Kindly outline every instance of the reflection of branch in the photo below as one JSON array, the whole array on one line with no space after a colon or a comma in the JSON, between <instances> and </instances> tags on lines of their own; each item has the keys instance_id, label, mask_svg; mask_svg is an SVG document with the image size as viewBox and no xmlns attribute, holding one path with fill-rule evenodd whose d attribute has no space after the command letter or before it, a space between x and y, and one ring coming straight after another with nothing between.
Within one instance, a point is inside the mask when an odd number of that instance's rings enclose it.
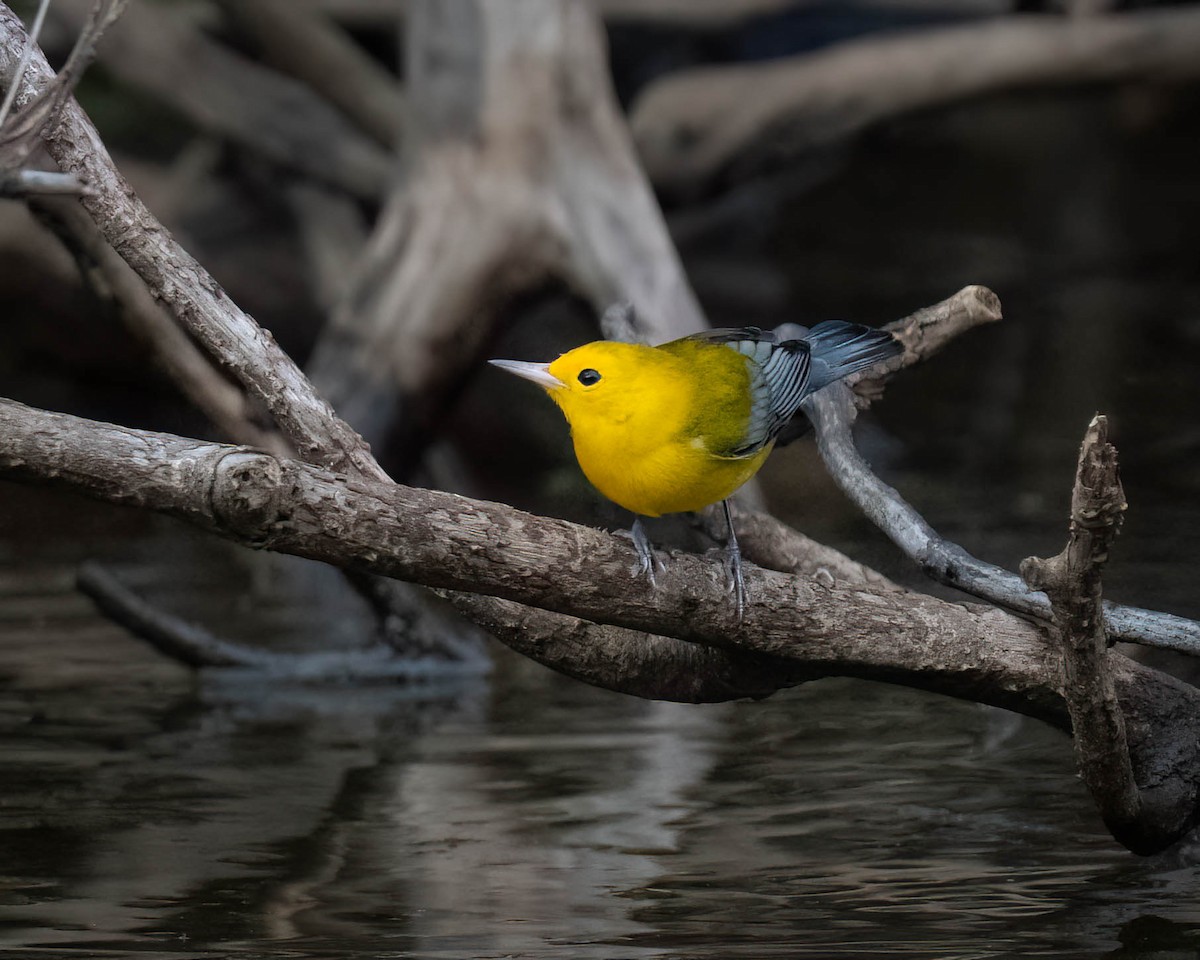
<instances>
[{"instance_id":1,"label":"reflection of branch","mask_svg":"<svg viewBox=\"0 0 1200 960\"><path fill-rule=\"evenodd\" d=\"M1072 500L1069 542L1062 552L1052 559L1027 558L1021 565L1022 574L1032 589L1045 591L1051 602L1064 658L1064 694L1070 714L1079 767L1109 830L1131 850L1149 854L1164 848L1163 838L1181 827L1171 819L1184 813L1151 791L1141 794L1128 750L1127 727L1110 670L1110 654L1102 610L1101 572L1127 506L1118 474L1116 449L1107 441L1107 419L1098 415L1089 425L1081 448Z\"/></svg>"},{"instance_id":2,"label":"reflection of branch","mask_svg":"<svg viewBox=\"0 0 1200 960\"><path fill-rule=\"evenodd\" d=\"M486 672L491 664L482 656L452 660L436 654L398 658L394 649L381 643L365 649L296 653L263 650L222 640L200 627L162 610L141 599L102 566L91 562L82 564L77 575L77 585L104 614L173 660L197 668L242 668L266 675L269 679L301 682L419 680Z\"/></svg>"},{"instance_id":3,"label":"reflection of branch","mask_svg":"<svg viewBox=\"0 0 1200 960\"><path fill-rule=\"evenodd\" d=\"M631 121L638 149L650 177L659 188L694 191L731 168L753 166L827 145L885 118L1013 88L1143 80L1171 81L1200 76L1200 10L1181 8L1082 18L1010 17L851 41L811 54L766 63L697 69L671 75L651 86L636 103Z\"/></svg>"}]
</instances>

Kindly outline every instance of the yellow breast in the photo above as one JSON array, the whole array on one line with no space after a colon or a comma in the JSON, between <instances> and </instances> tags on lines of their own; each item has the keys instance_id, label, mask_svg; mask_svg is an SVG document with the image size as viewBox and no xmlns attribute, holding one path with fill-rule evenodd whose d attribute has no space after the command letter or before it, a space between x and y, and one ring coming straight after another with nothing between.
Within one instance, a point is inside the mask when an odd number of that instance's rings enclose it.
<instances>
[{"instance_id":1,"label":"yellow breast","mask_svg":"<svg viewBox=\"0 0 1200 960\"><path fill-rule=\"evenodd\" d=\"M750 411L749 374L745 357L720 344L696 343L666 351L657 347L602 342L586 345L561 356L549 369L566 387L549 391L570 422L576 456L588 480L605 496L635 513L648 516L696 510L726 498L756 473L769 453L769 446L741 458L727 454L744 443ZM599 379L587 386L580 381L581 372L599 372Z\"/></svg>"}]
</instances>

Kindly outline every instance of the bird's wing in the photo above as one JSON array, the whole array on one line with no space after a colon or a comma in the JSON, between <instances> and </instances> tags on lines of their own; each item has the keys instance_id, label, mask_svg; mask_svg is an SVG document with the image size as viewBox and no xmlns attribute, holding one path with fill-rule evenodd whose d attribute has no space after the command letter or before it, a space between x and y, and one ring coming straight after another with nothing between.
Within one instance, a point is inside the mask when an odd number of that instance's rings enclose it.
<instances>
[{"instance_id":1,"label":"bird's wing","mask_svg":"<svg viewBox=\"0 0 1200 960\"><path fill-rule=\"evenodd\" d=\"M752 455L772 440L796 412L807 392L811 362L811 352L807 341L796 339L781 340L775 333L754 327L709 330L696 335L693 339L725 344L749 359L751 402L750 414L744 441L727 455L738 457Z\"/></svg>"}]
</instances>

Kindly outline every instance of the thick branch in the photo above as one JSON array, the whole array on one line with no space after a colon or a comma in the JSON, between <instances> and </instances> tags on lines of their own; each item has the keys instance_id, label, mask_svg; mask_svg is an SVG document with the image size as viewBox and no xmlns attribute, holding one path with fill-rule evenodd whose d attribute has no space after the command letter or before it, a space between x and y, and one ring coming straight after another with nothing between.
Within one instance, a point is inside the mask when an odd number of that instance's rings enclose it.
<instances>
[{"instance_id":1,"label":"thick branch","mask_svg":"<svg viewBox=\"0 0 1200 960\"><path fill-rule=\"evenodd\" d=\"M4 401L0 405L0 467L11 477L62 483L102 499L169 513L240 542L450 589L471 589L591 619L713 645L800 658L809 666L832 667L855 663L864 674L924 676L926 684L990 701L1022 701L1028 711L1063 719L1055 690L1058 682L1037 628L1008 615L909 594L880 594L838 584L817 584L754 568L747 569L748 608L740 624L729 602L721 562L687 553L674 556L655 589L635 573L636 555L627 540L594 530L436 491L381 484L365 485L311 466L237 448L93 423Z\"/></svg>"},{"instance_id":2,"label":"thick branch","mask_svg":"<svg viewBox=\"0 0 1200 960\"><path fill-rule=\"evenodd\" d=\"M844 675L896 682L1003 706L1066 726L1061 669L1040 628L998 610L952 604L919 595L808 581L751 567L745 571L749 601L740 622L728 598L721 562L692 555L675 555L655 589L636 573L636 556L627 541L602 532L436 491L356 482L311 466L242 449L98 424L0 401L0 472L9 477L68 486L87 495L171 514L234 541L451 590L473 590L574 616L787 662L786 682L824 675ZM1200 753L1200 691L1113 653L1111 657L1114 684L1129 731L1130 750L1145 802L1164 816L1164 832L1176 835L1193 822ZM586 668L593 683L604 674L599 650ZM559 636L553 649L560 657L569 641ZM505 611L493 607L488 615L499 620Z\"/></svg>"},{"instance_id":3,"label":"thick branch","mask_svg":"<svg viewBox=\"0 0 1200 960\"><path fill-rule=\"evenodd\" d=\"M995 18L960 25L854 40L811 54L765 63L698 69L672 75L650 87L635 105L631 122L637 147L651 179L659 188L692 192L733 167L748 167L827 145L888 117L1014 88L1139 80L1170 82L1200 77L1200 10L1183 7L1085 18L1025 17Z\"/></svg>"}]
</instances>

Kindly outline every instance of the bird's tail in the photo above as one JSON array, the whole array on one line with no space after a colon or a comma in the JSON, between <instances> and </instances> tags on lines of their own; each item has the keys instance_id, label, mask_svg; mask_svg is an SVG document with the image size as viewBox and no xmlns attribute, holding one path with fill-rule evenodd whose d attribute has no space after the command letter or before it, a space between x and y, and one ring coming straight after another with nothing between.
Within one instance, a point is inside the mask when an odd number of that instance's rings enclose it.
<instances>
[{"instance_id":1,"label":"bird's tail","mask_svg":"<svg viewBox=\"0 0 1200 960\"><path fill-rule=\"evenodd\" d=\"M813 392L835 381L901 353L904 347L887 331L841 320L825 320L815 325L805 336L811 351L809 390Z\"/></svg>"}]
</instances>

